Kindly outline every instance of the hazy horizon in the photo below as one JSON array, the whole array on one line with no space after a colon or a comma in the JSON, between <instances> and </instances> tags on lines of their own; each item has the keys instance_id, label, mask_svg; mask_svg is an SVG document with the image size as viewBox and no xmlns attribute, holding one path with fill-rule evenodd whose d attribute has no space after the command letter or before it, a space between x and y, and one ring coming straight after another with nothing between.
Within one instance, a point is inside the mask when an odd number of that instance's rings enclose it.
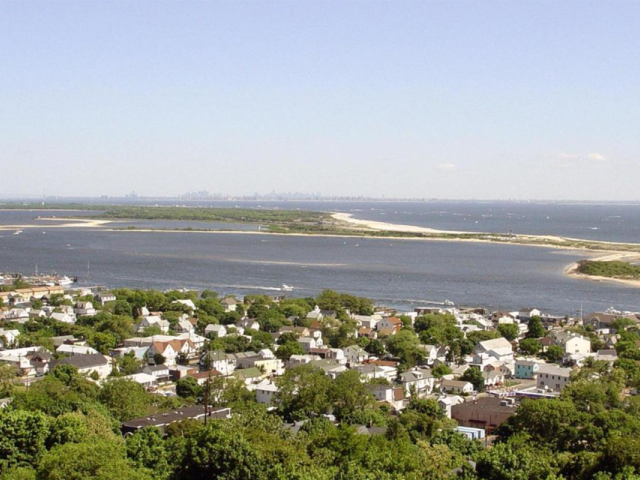
<instances>
[{"instance_id":1,"label":"hazy horizon","mask_svg":"<svg viewBox=\"0 0 640 480\"><path fill-rule=\"evenodd\" d=\"M638 2L563 1L551 2L395 1L356 2L327 0L315 2L274 1L180 2L0 2L0 60L2 67L0 109L0 191L3 198L20 196L121 197L133 191L147 197L172 197L201 190L238 196L279 192L320 192L326 196L493 201L556 201L634 202L640 200L636 181L640 175L640 39Z\"/></svg>"}]
</instances>

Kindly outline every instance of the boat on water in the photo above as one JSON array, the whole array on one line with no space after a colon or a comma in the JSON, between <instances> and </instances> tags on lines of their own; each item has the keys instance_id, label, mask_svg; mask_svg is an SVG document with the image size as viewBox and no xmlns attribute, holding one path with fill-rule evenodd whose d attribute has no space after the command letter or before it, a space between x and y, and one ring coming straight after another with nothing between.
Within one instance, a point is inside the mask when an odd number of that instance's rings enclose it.
<instances>
[{"instance_id":1,"label":"boat on water","mask_svg":"<svg viewBox=\"0 0 640 480\"><path fill-rule=\"evenodd\" d=\"M281 288L281 291L290 292L294 290L294 288L285 284L283 284Z\"/></svg>"},{"instance_id":2,"label":"boat on water","mask_svg":"<svg viewBox=\"0 0 640 480\"><path fill-rule=\"evenodd\" d=\"M444 301L444 305L447 306L453 306L456 304L448 299Z\"/></svg>"}]
</instances>

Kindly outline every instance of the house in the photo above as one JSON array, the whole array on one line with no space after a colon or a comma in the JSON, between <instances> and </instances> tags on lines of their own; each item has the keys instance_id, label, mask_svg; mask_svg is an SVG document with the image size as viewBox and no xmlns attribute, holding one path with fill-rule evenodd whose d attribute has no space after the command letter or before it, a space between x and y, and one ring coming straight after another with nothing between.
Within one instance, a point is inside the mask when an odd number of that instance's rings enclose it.
<instances>
[{"instance_id":1,"label":"house","mask_svg":"<svg viewBox=\"0 0 640 480\"><path fill-rule=\"evenodd\" d=\"M353 368L358 371L365 381L367 381L375 379L384 378L392 382L396 379L398 371L396 367L384 365L380 365L373 363L365 363L367 364L355 366L357 367Z\"/></svg>"},{"instance_id":2,"label":"house","mask_svg":"<svg viewBox=\"0 0 640 480\"><path fill-rule=\"evenodd\" d=\"M414 393L419 398L429 394L433 391L435 380L434 376L431 373L431 369L414 368L406 372L405 372L400 375L400 383L406 393L406 397L411 397Z\"/></svg>"},{"instance_id":3,"label":"house","mask_svg":"<svg viewBox=\"0 0 640 480\"><path fill-rule=\"evenodd\" d=\"M71 324L75 324L76 320L76 319L75 315L71 315L67 313L61 312L55 312L55 311L50 314L49 318L56 321Z\"/></svg>"},{"instance_id":4,"label":"house","mask_svg":"<svg viewBox=\"0 0 640 480\"><path fill-rule=\"evenodd\" d=\"M249 367L251 368L238 369L233 372L233 376L243 381L247 385L259 383L263 379L267 376L267 375L260 371L260 369L256 367Z\"/></svg>"},{"instance_id":5,"label":"house","mask_svg":"<svg viewBox=\"0 0 640 480\"><path fill-rule=\"evenodd\" d=\"M230 375L235 370L235 365L222 350L207 351L201 356L200 361L201 366L217 370L225 376Z\"/></svg>"},{"instance_id":6,"label":"house","mask_svg":"<svg viewBox=\"0 0 640 480\"><path fill-rule=\"evenodd\" d=\"M358 345L352 345L343 349L345 357L348 363L352 365L356 364L360 364L364 362L369 356L367 352Z\"/></svg>"},{"instance_id":7,"label":"house","mask_svg":"<svg viewBox=\"0 0 640 480\"><path fill-rule=\"evenodd\" d=\"M496 370L485 371L481 372L483 373L484 383L485 387L492 387L496 386L503 385L505 381L505 372L501 369L494 369Z\"/></svg>"},{"instance_id":8,"label":"house","mask_svg":"<svg viewBox=\"0 0 640 480\"><path fill-rule=\"evenodd\" d=\"M306 319L309 320L314 320L321 321L324 317L319 307L316 305L314 309L307 314Z\"/></svg>"},{"instance_id":9,"label":"house","mask_svg":"<svg viewBox=\"0 0 640 480\"><path fill-rule=\"evenodd\" d=\"M106 379L111 374L112 366L108 357L100 354L89 354L85 355L75 355L63 359L57 362L54 366L61 365L70 365L75 366L80 374L88 376L92 375L96 373L100 379Z\"/></svg>"},{"instance_id":10,"label":"house","mask_svg":"<svg viewBox=\"0 0 640 480\"><path fill-rule=\"evenodd\" d=\"M63 343L63 344L56 348L56 352L66 354L71 356L76 355L94 355L100 353L92 347Z\"/></svg>"},{"instance_id":11,"label":"house","mask_svg":"<svg viewBox=\"0 0 640 480\"><path fill-rule=\"evenodd\" d=\"M116 295L111 292L99 292L94 296L95 301L99 303L104 306L106 303L116 301Z\"/></svg>"},{"instance_id":12,"label":"house","mask_svg":"<svg viewBox=\"0 0 640 480\"><path fill-rule=\"evenodd\" d=\"M483 429L489 434L516 413L517 404L514 398L509 398L505 399L494 397L482 397L469 402L465 402L452 406L451 411L451 418L457 421L460 426Z\"/></svg>"},{"instance_id":13,"label":"house","mask_svg":"<svg viewBox=\"0 0 640 480\"><path fill-rule=\"evenodd\" d=\"M241 327L245 329L245 331L248 330L252 330L259 331L260 329L260 325L258 321L254 319L246 318L244 318L239 321L236 324L237 327Z\"/></svg>"},{"instance_id":14,"label":"house","mask_svg":"<svg viewBox=\"0 0 640 480\"><path fill-rule=\"evenodd\" d=\"M460 396L454 395L443 395L438 398L437 402L440 407L447 417L448 418L452 418L452 410L453 406L464 403L464 398Z\"/></svg>"},{"instance_id":15,"label":"house","mask_svg":"<svg viewBox=\"0 0 640 480\"><path fill-rule=\"evenodd\" d=\"M159 328L162 333L168 333L170 328L170 324L167 320L163 320L160 316L154 315L148 315L143 317L142 321L139 324L137 330L138 333L142 333L148 328L156 326Z\"/></svg>"},{"instance_id":16,"label":"house","mask_svg":"<svg viewBox=\"0 0 640 480\"><path fill-rule=\"evenodd\" d=\"M205 327L204 333L206 337L215 338L221 338L227 335L227 330L224 325L210 324Z\"/></svg>"},{"instance_id":17,"label":"house","mask_svg":"<svg viewBox=\"0 0 640 480\"><path fill-rule=\"evenodd\" d=\"M419 345L418 347L424 354L423 363L432 366L438 357L438 347L434 345Z\"/></svg>"},{"instance_id":18,"label":"house","mask_svg":"<svg viewBox=\"0 0 640 480\"><path fill-rule=\"evenodd\" d=\"M537 389L545 391L548 390L559 392L569 383L570 379L571 369L547 364L541 364L536 376L536 385Z\"/></svg>"},{"instance_id":19,"label":"house","mask_svg":"<svg viewBox=\"0 0 640 480\"><path fill-rule=\"evenodd\" d=\"M515 372L514 376L518 379L534 379L539 369L540 362L534 360L520 359L516 359L515 364Z\"/></svg>"},{"instance_id":20,"label":"house","mask_svg":"<svg viewBox=\"0 0 640 480\"><path fill-rule=\"evenodd\" d=\"M518 313L518 317L519 319L527 321L536 316L541 316L541 312L539 309L531 308L522 308Z\"/></svg>"},{"instance_id":21,"label":"house","mask_svg":"<svg viewBox=\"0 0 640 480\"><path fill-rule=\"evenodd\" d=\"M0 328L0 348L12 348L17 343L17 339L20 334L20 331L16 329L4 329Z\"/></svg>"},{"instance_id":22,"label":"house","mask_svg":"<svg viewBox=\"0 0 640 480\"><path fill-rule=\"evenodd\" d=\"M177 323L174 328L175 332L178 333L191 333L195 331L195 327L194 325L190 320L186 319L182 319L177 322Z\"/></svg>"},{"instance_id":23,"label":"house","mask_svg":"<svg viewBox=\"0 0 640 480\"><path fill-rule=\"evenodd\" d=\"M138 373L130 375L123 377L126 379L133 381L142 385L145 389L149 389L153 388L157 386L158 380L156 376L150 374L144 373Z\"/></svg>"},{"instance_id":24,"label":"house","mask_svg":"<svg viewBox=\"0 0 640 480\"><path fill-rule=\"evenodd\" d=\"M48 360L46 367L42 367L39 371L37 366L31 359L39 355L43 355L49 359L51 358L51 354L41 347L36 347L34 346L0 351L0 363L9 364L17 368L21 376L32 376L44 374L48 368Z\"/></svg>"},{"instance_id":25,"label":"house","mask_svg":"<svg viewBox=\"0 0 640 480\"><path fill-rule=\"evenodd\" d=\"M223 306L226 313L233 312L235 312L237 308L237 304L238 302L232 297L225 297L221 302L222 306Z\"/></svg>"},{"instance_id":26,"label":"house","mask_svg":"<svg viewBox=\"0 0 640 480\"><path fill-rule=\"evenodd\" d=\"M403 387L395 387L391 385L373 385L369 387L376 401L387 403L394 411L401 411L405 406L405 397Z\"/></svg>"},{"instance_id":27,"label":"house","mask_svg":"<svg viewBox=\"0 0 640 480\"><path fill-rule=\"evenodd\" d=\"M193 406L185 406L173 411L161 413L134 419L127 421L122 424L122 433L125 435L130 433L134 433L141 428L150 427L157 427L162 433L169 424L187 419L198 420L202 420L206 417L208 418L227 419L231 417L231 412L229 408L210 407L206 411L202 405L197 405Z\"/></svg>"},{"instance_id":28,"label":"house","mask_svg":"<svg viewBox=\"0 0 640 480\"><path fill-rule=\"evenodd\" d=\"M573 335L568 338L564 340L563 345L565 354L587 354L591 352L591 344L590 340L580 335Z\"/></svg>"},{"instance_id":29,"label":"house","mask_svg":"<svg viewBox=\"0 0 640 480\"><path fill-rule=\"evenodd\" d=\"M623 317L622 315L606 313L599 313L595 312L589 314L585 316L583 322L584 326L590 325L595 330L608 330L608 333L615 333L615 329L613 325L616 320ZM636 323L638 323L638 319L634 317L631 316L623 318L629 318Z\"/></svg>"},{"instance_id":30,"label":"house","mask_svg":"<svg viewBox=\"0 0 640 480\"><path fill-rule=\"evenodd\" d=\"M93 316L97 313L92 303L88 301L82 301L76 303L75 310L75 314L78 316Z\"/></svg>"},{"instance_id":31,"label":"house","mask_svg":"<svg viewBox=\"0 0 640 480\"><path fill-rule=\"evenodd\" d=\"M173 304L182 305L186 307L192 312L196 311L196 306L192 300L190 299L179 299L172 302L171 303Z\"/></svg>"},{"instance_id":32,"label":"house","mask_svg":"<svg viewBox=\"0 0 640 480\"><path fill-rule=\"evenodd\" d=\"M315 338L311 337L300 337L297 342L301 345L305 352L309 354L310 350L318 348L318 344Z\"/></svg>"},{"instance_id":33,"label":"house","mask_svg":"<svg viewBox=\"0 0 640 480\"><path fill-rule=\"evenodd\" d=\"M471 394L474 390L473 384L469 382L465 381L453 380L449 380L443 379L440 383L440 387L442 391L450 393L459 394Z\"/></svg>"},{"instance_id":34,"label":"house","mask_svg":"<svg viewBox=\"0 0 640 480\"><path fill-rule=\"evenodd\" d=\"M394 330L394 333L396 333L402 329L403 325L402 320L396 317L385 317L381 321L377 323L376 327L378 331L382 336L382 330Z\"/></svg>"},{"instance_id":35,"label":"house","mask_svg":"<svg viewBox=\"0 0 640 480\"><path fill-rule=\"evenodd\" d=\"M170 371L167 365L162 364L160 365L149 365L143 368L143 373L154 376L158 382L167 381L170 379Z\"/></svg>"},{"instance_id":36,"label":"house","mask_svg":"<svg viewBox=\"0 0 640 480\"><path fill-rule=\"evenodd\" d=\"M475 349L476 353L486 353L491 356L500 361L507 362L513 362L513 349L511 344L505 337L500 337L500 338L479 342Z\"/></svg>"}]
</instances>

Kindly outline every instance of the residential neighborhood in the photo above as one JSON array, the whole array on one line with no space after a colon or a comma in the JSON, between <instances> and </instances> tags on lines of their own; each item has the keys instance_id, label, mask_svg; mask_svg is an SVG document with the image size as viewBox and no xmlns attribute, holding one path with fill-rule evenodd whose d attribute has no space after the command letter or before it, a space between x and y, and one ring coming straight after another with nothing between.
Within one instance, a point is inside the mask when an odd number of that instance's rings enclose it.
<instances>
[{"instance_id":1,"label":"residential neighborhood","mask_svg":"<svg viewBox=\"0 0 640 480\"><path fill-rule=\"evenodd\" d=\"M166 406L139 417L122 416L121 432L128 436L150 426L165 435L186 419L197 421L230 421L251 403L282 419L293 435L318 416L338 426L342 421L354 426L358 435L386 435L390 420L377 419L381 412L390 419L401 419L427 401L459 436L490 445L496 433L527 402L554 402L574 382L595 381L640 353L640 315L632 312L596 312L580 317L553 317L536 308L490 311L484 308L420 307L406 311L376 305L368 300L328 291L313 299L259 296L219 297L215 292L175 291L164 292L57 287L48 289L7 289L2 293L0 363L11 369L12 384L34 390L64 375L76 375L103 391L114 385L133 385ZM341 399L348 391L358 399L360 407L346 407ZM637 389L625 388L622 395L637 396ZM324 391L314 402L304 404Z\"/></svg>"}]
</instances>

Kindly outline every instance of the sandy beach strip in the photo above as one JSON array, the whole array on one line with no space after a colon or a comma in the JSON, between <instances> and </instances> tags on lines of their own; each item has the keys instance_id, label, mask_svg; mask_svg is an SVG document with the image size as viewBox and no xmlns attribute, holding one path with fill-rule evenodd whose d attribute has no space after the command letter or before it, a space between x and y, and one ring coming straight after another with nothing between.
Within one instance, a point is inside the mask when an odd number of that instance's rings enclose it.
<instances>
[{"instance_id":1,"label":"sandy beach strip","mask_svg":"<svg viewBox=\"0 0 640 480\"><path fill-rule=\"evenodd\" d=\"M628 279L623 279L583 274L578 271L579 263L575 262L566 267L564 273L568 276L579 279L620 284L631 287L640 288L640 280ZM617 252L594 258L591 258L592 261L618 261L631 262L640 260L640 254L634 253L625 253Z\"/></svg>"},{"instance_id":2,"label":"sandy beach strip","mask_svg":"<svg viewBox=\"0 0 640 480\"><path fill-rule=\"evenodd\" d=\"M35 220L41 220L57 222L66 222L68 223L54 224L37 224L39 223L20 225L0 225L0 231L29 229L36 228L40 229L59 228L99 228L112 222L109 220L73 218L64 218L42 217Z\"/></svg>"}]
</instances>

